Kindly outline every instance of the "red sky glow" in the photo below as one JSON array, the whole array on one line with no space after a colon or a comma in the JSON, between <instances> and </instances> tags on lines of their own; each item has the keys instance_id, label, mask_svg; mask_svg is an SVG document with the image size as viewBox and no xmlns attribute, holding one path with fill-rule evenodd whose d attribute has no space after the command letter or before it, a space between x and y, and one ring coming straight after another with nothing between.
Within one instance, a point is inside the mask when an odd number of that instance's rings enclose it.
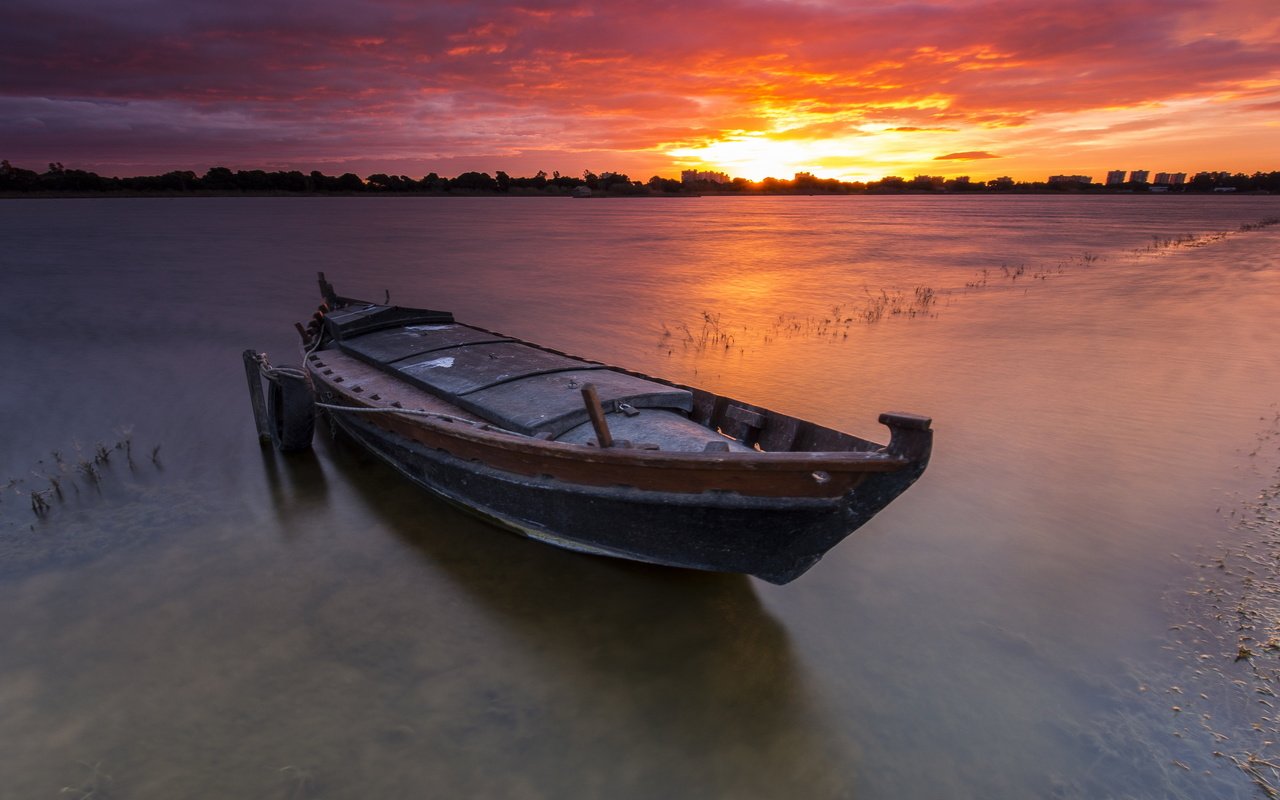
<instances>
[{"instance_id":1,"label":"red sky glow","mask_svg":"<svg viewBox=\"0 0 1280 800\"><path fill-rule=\"evenodd\" d=\"M0 52L0 157L33 170L53 161L107 175L150 174L207 167L451 176L470 170L507 173L618 171L640 180L693 167L747 178L788 177L799 171L851 181L924 174L1042 180L1051 173L1086 174L1100 182L1109 169L1270 171L1280 167L1280 18L1272 0L952 0L848 3L831 0L713 0L694 3L630 0L611 2L325 0L259 3L226 0L11 0L5 5L6 41Z\"/></svg>"}]
</instances>

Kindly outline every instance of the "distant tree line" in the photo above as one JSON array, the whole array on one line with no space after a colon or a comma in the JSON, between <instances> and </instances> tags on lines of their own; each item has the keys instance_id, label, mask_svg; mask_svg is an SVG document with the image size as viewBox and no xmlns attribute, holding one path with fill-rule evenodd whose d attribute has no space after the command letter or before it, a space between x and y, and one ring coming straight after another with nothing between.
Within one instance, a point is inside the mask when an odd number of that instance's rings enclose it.
<instances>
[{"instance_id":1,"label":"distant tree line","mask_svg":"<svg viewBox=\"0 0 1280 800\"><path fill-rule=\"evenodd\" d=\"M17 167L0 160L0 193L158 194L285 194L547 195L600 194L609 196L698 195L746 195L1039 192L1104 193L1153 191L1147 184L1128 183L1118 186L1078 182L1016 182L1006 177L976 182L967 177L916 176L909 179L893 176L870 182L847 182L800 173L792 179L766 178L758 182L740 178L724 182L701 180L686 182L654 175L647 182L633 181L623 173L585 171L581 178L540 171L532 177L513 177L504 172L465 172L450 179L431 173L419 179L379 173L362 178L350 172L334 177L321 172L242 170L214 166L201 176L191 171L172 171L159 176L106 177L51 162L43 173ZM1182 185L1156 189L1171 192L1280 192L1280 172L1248 174L1202 173Z\"/></svg>"}]
</instances>

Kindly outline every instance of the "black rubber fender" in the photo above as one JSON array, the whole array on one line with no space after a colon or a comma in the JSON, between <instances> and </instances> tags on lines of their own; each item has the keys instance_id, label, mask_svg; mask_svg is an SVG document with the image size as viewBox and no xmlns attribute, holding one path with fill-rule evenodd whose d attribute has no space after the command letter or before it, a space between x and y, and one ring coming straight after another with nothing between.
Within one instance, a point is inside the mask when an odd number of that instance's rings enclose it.
<instances>
[{"instance_id":1,"label":"black rubber fender","mask_svg":"<svg viewBox=\"0 0 1280 800\"><path fill-rule=\"evenodd\" d=\"M304 451L311 447L314 432L316 410L313 390L307 378L302 375L282 372L275 375L268 381L267 416L270 435L276 447L284 453Z\"/></svg>"}]
</instances>

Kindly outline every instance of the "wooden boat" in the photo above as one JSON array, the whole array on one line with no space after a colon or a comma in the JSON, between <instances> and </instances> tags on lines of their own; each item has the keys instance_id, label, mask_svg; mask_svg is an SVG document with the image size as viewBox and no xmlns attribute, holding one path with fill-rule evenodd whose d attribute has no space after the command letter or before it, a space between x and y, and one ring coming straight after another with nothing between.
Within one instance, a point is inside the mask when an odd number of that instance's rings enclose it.
<instances>
[{"instance_id":1,"label":"wooden boat","mask_svg":"<svg viewBox=\"0 0 1280 800\"><path fill-rule=\"evenodd\" d=\"M315 406L345 432L410 479L442 497L519 533L571 550L680 567L749 574L779 585L793 580L910 486L924 471L932 449L931 419L907 413L884 413L879 418L892 434L886 446L731 398L573 356L459 322L446 312L398 307L339 296L320 273L324 302L303 334L304 369L272 368L249 350L251 391L257 368L268 377L269 401L258 415L260 431L286 450L309 447Z\"/></svg>"}]
</instances>

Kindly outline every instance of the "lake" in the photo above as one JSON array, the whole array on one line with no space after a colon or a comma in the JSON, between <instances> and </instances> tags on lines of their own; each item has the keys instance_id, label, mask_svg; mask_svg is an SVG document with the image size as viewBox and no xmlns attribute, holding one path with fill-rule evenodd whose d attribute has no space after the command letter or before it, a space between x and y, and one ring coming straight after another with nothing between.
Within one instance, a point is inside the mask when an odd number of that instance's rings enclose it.
<instances>
[{"instance_id":1,"label":"lake","mask_svg":"<svg viewBox=\"0 0 1280 800\"><path fill-rule=\"evenodd\" d=\"M375 797L1254 798L1279 781L1268 744L1279 732L1280 629L1280 224L1280 201L1269 196L617 198L241 198L0 200L0 365L9 382L0 397L0 797L333 798ZM319 302L318 269L344 294L447 309L468 323L735 397L884 442L879 412L900 409L934 418L934 460L916 485L792 585L634 564L565 552L500 531L424 494L319 425L313 452L287 459L257 444L239 354L252 347L282 365L300 360L293 322L306 320Z\"/></svg>"}]
</instances>

